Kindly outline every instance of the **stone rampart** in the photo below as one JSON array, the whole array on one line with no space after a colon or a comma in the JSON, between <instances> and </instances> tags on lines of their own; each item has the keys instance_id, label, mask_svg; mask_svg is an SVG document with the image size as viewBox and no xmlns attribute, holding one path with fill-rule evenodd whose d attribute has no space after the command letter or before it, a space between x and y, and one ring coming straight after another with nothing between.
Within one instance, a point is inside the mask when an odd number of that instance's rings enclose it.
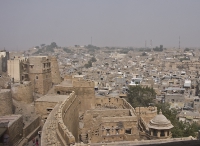
<instances>
[{"instance_id":1,"label":"stone rampart","mask_svg":"<svg viewBox=\"0 0 200 146\"><path fill-rule=\"evenodd\" d=\"M21 84L20 82L20 84L18 83L13 85L11 89L12 96L15 100L19 101L23 101L27 103L29 103L33 102L33 94L32 83L29 81L25 81Z\"/></svg>"},{"instance_id":2,"label":"stone rampart","mask_svg":"<svg viewBox=\"0 0 200 146\"><path fill-rule=\"evenodd\" d=\"M13 113L12 106L13 108L13 104L11 95L11 91L8 89L0 89L0 116L3 116L8 115Z\"/></svg>"},{"instance_id":3,"label":"stone rampart","mask_svg":"<svg viewBox=\"0 0 200 146\"><path fill-rule=\"evenodd\" d=\"M58 110L57 117L58 123L58 132L61 133L57 135L61 136L63 136L58 139L63 139L68 145L71 144L76 144L74 143L78 141L78 128L79 120L78 109L79 101L77 97L73 91L68 98L61 104Z\"/></svg>"}]
</instances>

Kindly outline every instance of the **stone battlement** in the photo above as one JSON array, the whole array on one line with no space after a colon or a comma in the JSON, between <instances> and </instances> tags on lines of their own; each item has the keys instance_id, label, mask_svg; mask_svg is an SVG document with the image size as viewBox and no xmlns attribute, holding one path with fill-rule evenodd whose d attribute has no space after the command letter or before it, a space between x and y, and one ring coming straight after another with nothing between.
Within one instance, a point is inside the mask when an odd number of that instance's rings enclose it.
<instances>
[{"instance_id":1,"label":"stone battlement","mask_svg":"<svg viewBox=\"0 0 200 146\"><path fill-rule=\"evenodd\" d=\"M72 92L69 97L64 101L63 102L60 106L58 110L57 116L57 120L58 132L61 134L57 134L63 137L59 138L65 141L63 142L67 144L67 145L71 144L75 144L76 140L79 137L74 137L77 136L76 131L78 131L76 123L79 121L77 120L76 122L76 116L78 120L78 113L77 111L77 116L75 113L73 108L74 108L78 107L76 105L78 102L77 95L76 97L75 92ZM72 116L67 116L69 115L73 115L71 114L75 114L74 119L72 119ZM72 105L73 103L73 107Z\"/></svg>"}]
</instances>

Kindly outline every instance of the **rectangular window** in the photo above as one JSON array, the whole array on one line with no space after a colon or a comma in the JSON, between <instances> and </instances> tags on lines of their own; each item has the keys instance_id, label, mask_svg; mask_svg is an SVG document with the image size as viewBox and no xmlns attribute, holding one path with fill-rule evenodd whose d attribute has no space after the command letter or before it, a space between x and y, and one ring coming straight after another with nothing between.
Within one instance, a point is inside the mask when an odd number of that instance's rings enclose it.
<instances>
[{"instance_id":1,"label":"rectangular window","mask_svg":"<svg viewBox=\"0 0 200 146\"><path fill-rule=\"evenodd\" d=\"M37 79L38 79L38 76L34 77Z\"/></svg>"},{"instance_id":2,"label":"rectangular window","mask_svg":"<svg viewBox=\"0 0 200 146\"><path fill-rule=\"evenodd\" d=\"M125 132L127 134L131 134L131 129L126 129Z\"/></svg>"}]
</instances>

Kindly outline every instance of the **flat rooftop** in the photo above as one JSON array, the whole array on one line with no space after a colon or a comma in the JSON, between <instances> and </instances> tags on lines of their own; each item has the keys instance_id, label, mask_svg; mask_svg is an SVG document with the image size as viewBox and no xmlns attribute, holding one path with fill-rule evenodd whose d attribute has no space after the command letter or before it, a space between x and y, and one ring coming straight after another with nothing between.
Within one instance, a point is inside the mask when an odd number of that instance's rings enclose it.
<instances>
[{"instance_id":1,"label":"flat rooftop","mask_svg":"<svg viewBox=\"0 0 200 146\"><path fill-rule=\"evenodd\" d=\"M9 92L11 90L9 89L0 89L0 93Z\"/></svg>"},{"instance_id":2,"label":"flat rooftop","mask_svg":"<svg viewBox=\"0 0 200 146\"><path fill-rule=\"evenodd\" d=\"M68 98L70 96L68 95L47 95L43 96L37 99L36 102L46 102L44 101L49 102L57 102L55 103L60 102L61 102Z\"/></svg>"},{"instance_id":3,"label":"flat rooftop","mask_svg":"<svg viewBox=\"0 0 200 146\"><path fill-rule=\"evenodd\" d=\"M23 116L21 115L8 115L4 116L0 116L0 124L7 123L8 121L8 127L12 125L13 122L14 124L14 120L15 121L21 117Z\"/></svg>"},{"instance_id":4,"label":"flat rooftop","mask_svg":"<svg viewBox=\"0 0 200 146\"><path fill-rule=\"evenodd\" d=\"M66 79L68 80L63 81L58 85L54 85L56 86L60 86L69 87L73 87L72 80L70 79Z\"/></svg>"}]
</instances>

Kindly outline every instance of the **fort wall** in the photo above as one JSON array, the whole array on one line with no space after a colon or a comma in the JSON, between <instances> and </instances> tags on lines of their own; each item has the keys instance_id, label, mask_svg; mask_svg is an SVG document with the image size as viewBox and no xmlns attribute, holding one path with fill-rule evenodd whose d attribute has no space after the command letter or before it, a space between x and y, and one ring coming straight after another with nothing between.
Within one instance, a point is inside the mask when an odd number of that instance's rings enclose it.
<instances>
[{"instance_id":1,"label":"fort wall","mask_svg":"<svg viewBox=\"0 0 200 146\"><path fill-rule=\"evenodd\" d=\"M12 115L14 116L18 116L19 118L12 123L8 128L8 135L10 136L9 138L10 143L11 141L10 145L14 145L16 143L22 138L23 134L23 119L21 115Z\"/></svg>"},{"instance_id":2,"label":"fort wall","mask_svg":"<svg viewBox=\"0 0 200 146\"><path fill-rule=\"evenodd\" d=\"M37 128L40 126L40 119L41 118L37 117L32 121L34 122L32 122L23 128L23 137L26 137L31 133Z\"/></svg>"},{"instance_id":3,"label":"fort wall","mask_svg":"<svg viewBox=\"0 0 200 146\"><path fill-rule=\"evenodd\" d=\"M53 109L57 103L58 102L50 102L42 101L38 101L36 102L35 103L35 112L38 114L42 115L42 119L47 117L50 112L46 110L48 109L46 108L50 109Z\"/></svg>"},{"instance_id":4,"label":"fort wall","mask_svg":"<svg viewBox=\"0 0 200 146\"><path fill-rule=\"evenodd\" d=\"M78 78L73 78L72 80L68 79L65 79L60 85L56 85L54 90L55 90L56 93L62 95L67 95L74 91L76 95L77 95L81 102L81 104L79 110L84 112L85 110L94 109L95 107L95 103L94 105L95 99L94 82L92 81L86 81L82 79ZM72 78L69 76L65 78Z\"/></svg>"},{"instance_id":5,"label":"fort wall","mask_svg":"<svg viewBox=\"0 0 200 146\"><path fill-rule=\"evenodd\" d=\"M79 115L78 110L80 102L79 101L77 97L73 91L68 98L61 104L58 110L57 118L58 122L58 132L61 134L57 134L63 137L59 139L64 139L67 144L73 144L76 142L78 142L78 135L79 119Z\"/></svg>"},{"instance_id":6,"label":"fort wall","mask_svg":"<svg viewBox=\"0 0 200 146\"><path fill-rule=\"evenodd\" d=\"M32 83L29 81L24 81L23 84L14 84L11 89L12 96L15 100L19 101L23 101L27 103L29 103L33 102L33 94Z\"/></svg>"},{"instance_id":7,"label":"fort wall","mask_svg":"<svg viewBox=\"0 0 200 146\"><path fill-rule=\"evenodd\" d=\"M12 110L13 104L12 100L11 91L8 89L0 89L0 116L8 115L13 113L13 108Z\"/></svg>"}]
</instances>

